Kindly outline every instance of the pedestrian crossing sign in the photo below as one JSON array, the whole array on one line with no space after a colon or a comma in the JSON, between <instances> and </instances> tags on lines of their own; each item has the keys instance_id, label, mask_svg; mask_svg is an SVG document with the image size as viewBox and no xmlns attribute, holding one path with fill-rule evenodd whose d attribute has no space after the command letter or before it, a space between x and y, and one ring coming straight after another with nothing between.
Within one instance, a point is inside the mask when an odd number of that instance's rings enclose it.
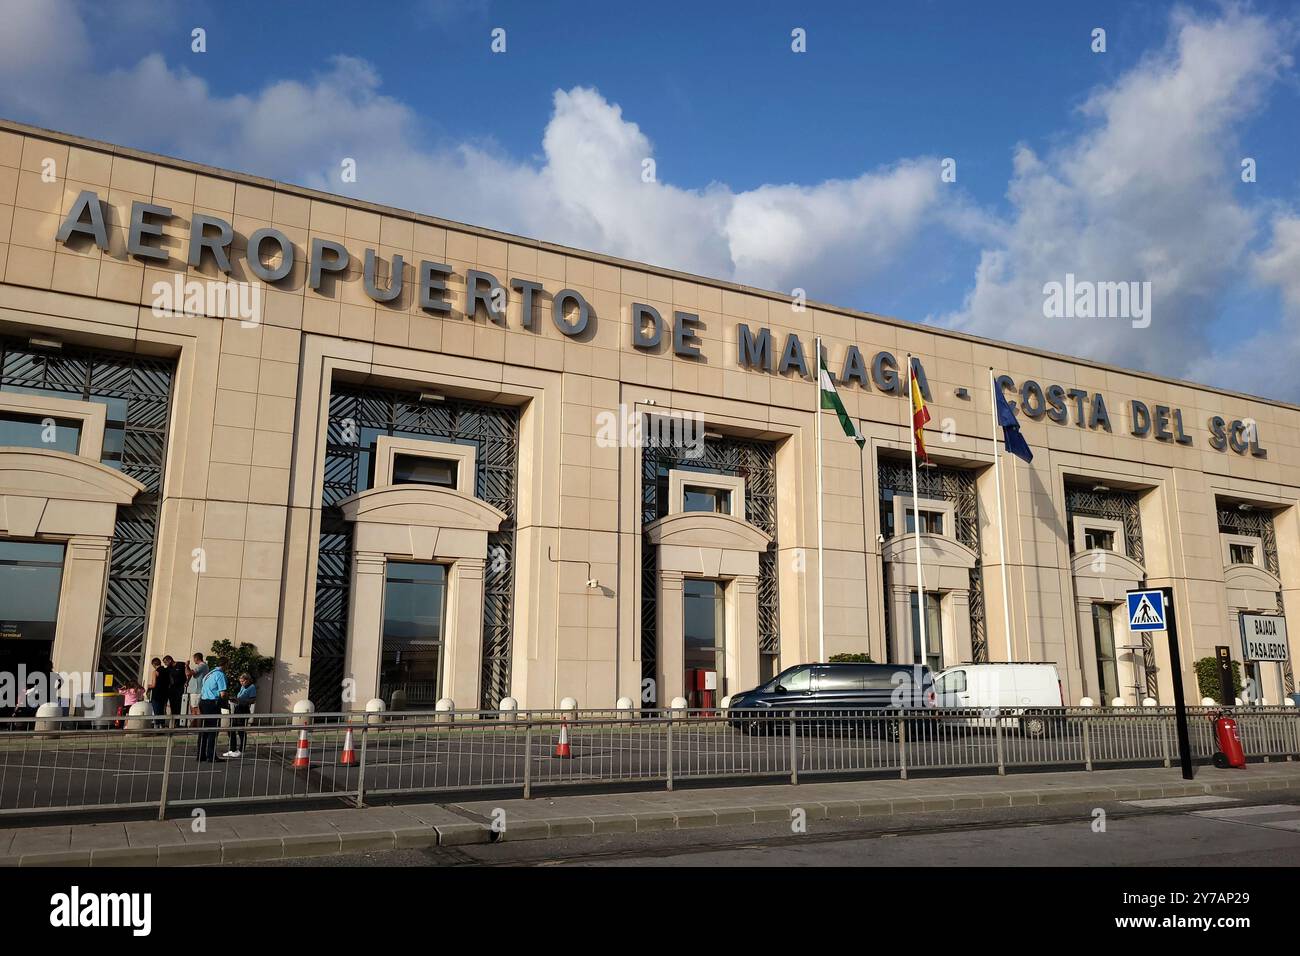
<instances>
[{"instance_id":1,"label":"pedestrian crossing sign","mask_svg":"<svg viewBox=\"0 0 1300 956\"><path fill-rule=\"evenodd\" d=\"M1137 632L1166 630L1164 595L1160 590L1127 591L1127 600L1130 631Z\"/></svg>"}]
</instances>

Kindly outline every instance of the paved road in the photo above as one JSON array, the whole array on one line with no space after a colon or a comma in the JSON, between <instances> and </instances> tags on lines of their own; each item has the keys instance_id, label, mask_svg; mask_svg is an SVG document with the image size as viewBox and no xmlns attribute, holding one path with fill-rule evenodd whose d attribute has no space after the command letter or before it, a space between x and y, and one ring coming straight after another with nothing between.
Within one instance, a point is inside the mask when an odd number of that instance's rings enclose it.
<instances>
[{"instance_id":1,"label":"paved road","mask_svg":"<svg viewBox=\"0 0 1300 956\"><path fill-rule=\"evenodd\" d=\"M875 867L976 865L1092 867L1097 866L1300 866L1300 793L1236 799L1206 797L1107 803L1098 808L1084 805L932 813L810 823L805 834L793 834L789 825L758 825L433 849L392 851L267 862L259 866L433 866L802 867L831 866ZM1096 830L1097 809L1105 811L1105 832Z\"/></svg>"},{"instance_id":2,"label":"paved road","mask_svg":"<svg viewBox=\"0 0 1300 956\"><path fill-rule=\"evenodd\" d=\"M337 799L357 790L360 768L342 764L343 734L320 726L311 731L309 769L294 768L297 740L293 732L250 731L242 759L213 764L196 763L196 733L178 734L169 759L164 738L118 733L49 739L0 737L0 810L157 803L166 767L168 802L176 806L277 795ZM385 729L366 735L366 792L450 791L521 786L527 769L533 785L662 780L669 766L666 728L661 724L639 729L578 726L568 731L573 759L555 759L558 727L537 728L530 734L464 723L451 728ZM999 737L991 730L926 721L909 725L905 744L860 723L798 732L793 742L801 772L897 772L903 761L911 769L996 766L999 750L1010 767L1083 766L1085 747L1097 764L1161 760L1173 746L1155 722L1141 719L1095 726L1086 743L1080 725L1064 726L1047 738L1031 739L1009 729ZM672 769L676 778L789 775L792 739L784 734L750 735L714 722L678 721L673 732ZM1208 742L1198 728L1194 749L1207 754ZM227 732L219 735L218 754L229 747Z\"/></svg>"}]
</instances>

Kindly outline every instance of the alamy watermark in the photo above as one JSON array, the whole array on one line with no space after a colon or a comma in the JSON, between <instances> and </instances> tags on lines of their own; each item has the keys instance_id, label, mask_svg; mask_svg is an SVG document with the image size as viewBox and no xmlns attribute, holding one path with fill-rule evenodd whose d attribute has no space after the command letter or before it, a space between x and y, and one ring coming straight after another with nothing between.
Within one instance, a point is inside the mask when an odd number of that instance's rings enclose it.
<instances>
[{"instance_id":1,"label":"alamy watermark","mask_svg":"<svg viewBox=\"0 0 1300 956\"><path fill-rule=\"evenodd\" d=\"M691 459L704 457L706 432L704 416L700 414L671 411L652 414L639 414L625 404L620 404L616 410L602 410L596 414L596 443L601 448L620 447L671 447L684 449L682 457Z\"/></svg>"},{"instance_id":2,"label":"alamy watermark","mask_svg":"<svg viewBox=\"0 0 1300 956\"><path fill-rule=\"evenodd\" d=\"M1076 279L1074 273L1067 273L1064 282L1050 281L1043 285L1043 315L1047 318L1105 318L1130 319L1133 328L1146 328L1151 325L1152 299L1150 281L1134 281L1100 282Z\"/></svg>"},{"instance_id":3,"label":"alamy watermark","mask_svg":"<svg viewBox=\"0 0 1300 956\"><path fill-rule=\"evenodd\" d=\"M261 284L224 280L186 280L177 273L171 281L161 280L154 283L151 290L154 297L151 306L154 316L202 315L220 318L239 319L242 327L254 327L261 323L262 293Z\"/></svg>"}]
</instances>

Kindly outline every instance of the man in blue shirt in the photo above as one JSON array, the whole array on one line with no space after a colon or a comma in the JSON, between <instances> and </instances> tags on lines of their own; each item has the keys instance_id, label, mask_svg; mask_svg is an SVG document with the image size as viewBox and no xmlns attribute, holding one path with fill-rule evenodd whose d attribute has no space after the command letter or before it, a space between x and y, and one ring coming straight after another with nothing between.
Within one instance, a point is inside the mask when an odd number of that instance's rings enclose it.
<instances>
[{"instance_id":1,"label":"man in blue shirt","mask_svg":"<svg viewBox=\"0 0 1300 956\"><path fill-rule=\"evenodd\" d=\"M250 713L252 706L256 701L257 687L251 675L246 672L239 675L239 690L233 702L233 714L230 720L230 749L222 756L226 758L239 758L246 743L246 732L241 729L247 722L247 717L236 716Z\"/></svg>"},{"instance_id":2,"label":"man in blue shirt","mask_svg":"<svg viewBox=\"0 0 1300 956\"><path fill-rule=\"evenodd\" d=\"M211 670L202 678L199 705L201 730L199 735L198 762L222 762L223 758L216 756L215 749L219 728L220 703L226 695L227 683L223 670L224 660L216 657L212 662Z\"/></svg>"}]
</instances>

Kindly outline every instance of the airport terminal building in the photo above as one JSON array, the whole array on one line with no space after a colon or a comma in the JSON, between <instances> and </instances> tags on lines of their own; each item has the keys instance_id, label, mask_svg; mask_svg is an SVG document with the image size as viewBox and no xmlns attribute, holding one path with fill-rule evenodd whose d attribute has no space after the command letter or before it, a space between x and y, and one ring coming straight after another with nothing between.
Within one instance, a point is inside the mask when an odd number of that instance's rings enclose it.
<instances>
[{"instance_id":1,"label":"airport terminal building","mask_svg":"<svg viewBox=\"0 0 1300 956\"><path fill-rule=\"evenodd\" d=\"M360 708L373 696L415 707L493 708L508 695L525 707L612 707L620 697L660 707L679 696L706 707L791 665L851 651L889 662L915 662L924 614L930 666L1007 659L988 372L1016 409L1034 461L1002 460L1012 659L1056 662L1066 699L1171 701L1175 679L1197 700L1194 662L1226 644L1243 660L1243 619L1274 631L1245 664L1265 700L1295 691L1285 624L1300 612L1300 407L768 293L0 121L0 671L40 667L139 678L150 657L208 652L216 641L248 642L276 660L260 695L278 710L309 697L319 710ZM1172 587L1183 669L1173 674L1165 641L1129 632L1124 595L1136 586ZM846 408L866 442L861 450L826 416L822 434L824 570L817 565L816 336ZM911 353L932 417L913 510L905 359ZM920 527L924 598L918 602L913 527ZM824 571L825 613L819 621L817 574Z\"/></svg>"}]
</instances>

